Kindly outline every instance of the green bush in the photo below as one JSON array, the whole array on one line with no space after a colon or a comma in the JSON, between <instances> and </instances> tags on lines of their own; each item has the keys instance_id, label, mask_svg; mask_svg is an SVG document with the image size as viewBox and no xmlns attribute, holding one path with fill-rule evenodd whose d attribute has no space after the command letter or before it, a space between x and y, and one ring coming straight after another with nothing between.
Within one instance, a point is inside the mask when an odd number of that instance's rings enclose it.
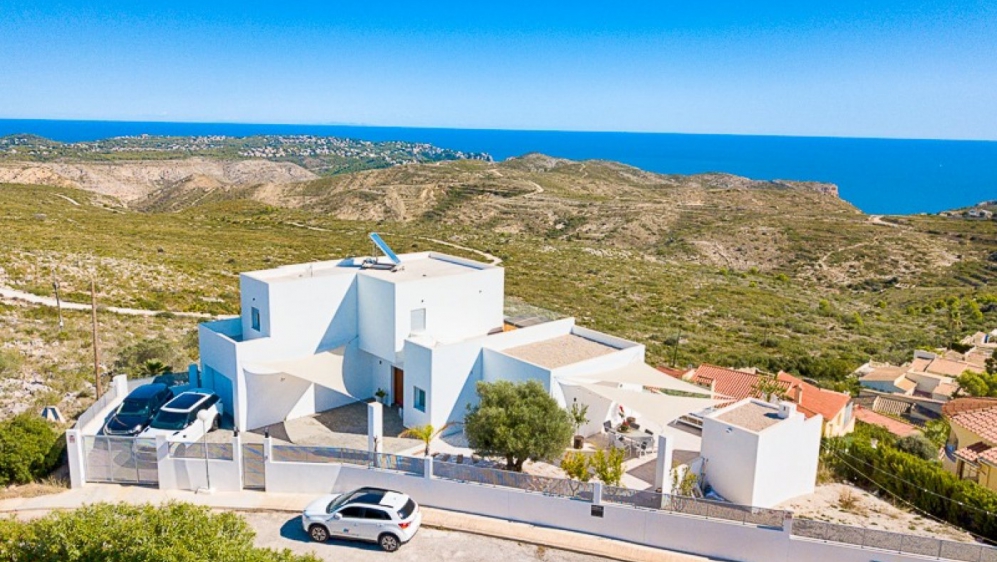
<instances>
[{"instance_id":1,"label":"green bush","mask_svg":"<svg viewBox=\"0 0 997 562\"><path fill-rule=\"evenodd\" d=\"M897 440L895 446L899 450L928 461L937 460L939 448L926 437L918 434L914 434L903 437Z\"/></svg>"},{"instance_id":2,"label":"green bush","mask_svg":"<svg viewBox=\"0 0 997 562\"><path fill-rule=\"evenodd\" d=\"M62 435L54 430L48 422L34 415L23 414L0 423L0 486L26 483L48 475L60 460L64 446Z\"/></svg>"},{"instance_id":3,"label":"green bush","mask_svg":"<svg viewBox=\"0 0 997 562\"><path fill-rule=\"evenodd\" d=\"M182 369L187 362L187 358L168 341L162 339L151 338L138 341L120 350L116 359L113 364L113 369L116 374L123 373L133 377L147 376L146 369L146 364L152 362L158 362L163 364L168 372L172 372L176 369Z\"/></svg>"},{"instance_id":4,"label":"green bush","mask_svg":"<svg viewBox=\"0 0 997 562\"><path fill-rule=\"evenodd\" d=\"M148 561L179 562L206 560L217 562L316 562L316 557L294 555L288 550L279 551L254 547L253 542L255 534L244 519L233 513L213 513L205 507L173 502L164 506L112 504L89 505L70 512L54 512L42 518L26 521L12 519L0 520L0 560L15 562L144 562Z\"/></svg>"},{"instance_id":5,"label":"green bush","mask_svg":"<svg viewBox=\"0 0 997 562\"><path fill-rule=\"evenodd\" d=\"M824 459L825 465L840 477L875 491L882 490L936 517L992 540L997 540L997 519L991 515L997 511L997 493L968 480L963 480L943 468L939 463L928 461L895 448L888 442L879 442L874 448L868 436L858 432L857 436L829 440Z\"/></svg>"}]
</instances>

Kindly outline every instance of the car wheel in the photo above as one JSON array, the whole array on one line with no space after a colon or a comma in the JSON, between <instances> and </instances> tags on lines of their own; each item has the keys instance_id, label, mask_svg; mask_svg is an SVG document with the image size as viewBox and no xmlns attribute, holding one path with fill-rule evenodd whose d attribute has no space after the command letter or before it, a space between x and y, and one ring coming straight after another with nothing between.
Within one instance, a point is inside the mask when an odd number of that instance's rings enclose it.
<instances>
[{"instance_id":1,"label":"car wheel","mask_svg":"<svg viewBox=\"0 0 997 562\"><path fill-rule=\"evenodd\" d=\"M380 536L378 540L379 545L385 552L392 552L397 551L401 544L399 539L394 534L386 533Z\"/></svg>"},{"instance_id":2,"label":"car wheel","mask_svg":"<svg viewBox=\"0 0 997 562\"><path fill-rule=\"evenodd\" d=\"M323 525L315 524L310 527L308 533L311 539L316 542L326 542L329 537L329 532Z\"/></svg>"},{"instance_id":3,"label":"car wheel","mask_svg":"<svg viewBox=\"0 0 997 562\"><path fill-rule=\"evenodd\" d=\"M214 431L218 429L220 424L220 416L216 415L214 418L209 431Z\"/></svg>"}]
</instances>

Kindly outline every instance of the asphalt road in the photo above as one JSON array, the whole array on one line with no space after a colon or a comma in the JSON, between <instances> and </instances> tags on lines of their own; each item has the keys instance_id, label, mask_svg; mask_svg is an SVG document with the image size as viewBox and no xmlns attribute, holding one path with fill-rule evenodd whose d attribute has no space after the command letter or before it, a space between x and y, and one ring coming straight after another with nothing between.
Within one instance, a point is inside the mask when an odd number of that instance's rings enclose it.
<instances>
[{"instance_id":1,"label":"asphalt road","mask_svg":"<svg viewBox=\"0 0 997 562\"><path fill-rule=\"evenodd\" d=\"M373 544L334 540L319 544L311 541L301 528L299 516L282 513L242 513L257 533L256 542L257 546L279 549L289 549L297 553L312 553L323 560L341 562L384 560L395 562L434 560L481 562L526 561L565 562L596 562L604 559L597 557L550 549L540 546L482 536L428 528L421 528L413 540L394 553L386 553Z\"/></svg>"}]
</instances>

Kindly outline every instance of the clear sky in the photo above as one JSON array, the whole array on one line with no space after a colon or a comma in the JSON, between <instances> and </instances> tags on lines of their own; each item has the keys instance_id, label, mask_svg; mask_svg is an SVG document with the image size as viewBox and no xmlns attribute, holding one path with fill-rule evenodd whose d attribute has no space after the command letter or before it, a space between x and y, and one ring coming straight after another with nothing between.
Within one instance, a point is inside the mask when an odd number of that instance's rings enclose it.
<instances>
[{"instance_id":1,"label":"clear sky","mask_svg":"<svg viewBox=\"0 0 997 562\"><path fill-rule=\"evenodd\" d=\"M0 118L34 118L336 124L478 128L634 131L981 139L997 139L997 1L852 0L784 2L753 1L543 2L356 2L146 1L64 2L1 0L0 5Z\"/></svg>"}]
</instances>

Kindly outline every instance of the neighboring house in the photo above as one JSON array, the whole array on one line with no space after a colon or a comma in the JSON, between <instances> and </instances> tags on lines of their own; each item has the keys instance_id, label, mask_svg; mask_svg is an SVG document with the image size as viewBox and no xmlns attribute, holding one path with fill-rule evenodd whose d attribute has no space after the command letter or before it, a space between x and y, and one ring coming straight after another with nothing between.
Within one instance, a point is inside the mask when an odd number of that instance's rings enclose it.
<instances>
[{"instance_id":1,"label":"neighboring house","mask_svg":"<svg viewBox=\"0 0 997 562\"><path fill-rule=\"evenodd\" d=\"M704 480L717 494L734 503L764 507L771 507L790 499L814 492L823 419L819 415L808 418L790 402L782 402L777 405L748 397L704 416L701 455L704 460Z\"/></svg>"},{"instance_id":2,"label":"neighboring house","mask_svg":"<svg viewBox=\"0 0 997 562\"><path fill-rule=\"evenodd\" d=\"M869 424L881 427L898 437L905 437L911 435L920 433L919 429L912 425L874 411L866 408L860 404L856 404L854 411L855 418L859 421Z\"/></svg>"},{"instance_id":3,"label":"neighboring house","mask_svg":"<svg viewBox=\"0 0 997 562\"><path fill-rule=\"evenodd\" d=\"M606 417L617 410L613 392L626 386L634 391L618 395L629 398L665 377L644 363L645 346L577 326L571 318L517 327L504 321L504 269L432 251L395 256L389 264L359 258L287 266L240 275L241 315L235 318L204 323L200 327L200 384L218 392L239 429L254 429L374 397L378 388L387 392L387 403L399 409L405 427L460 421L477 400L476 382L538 380L561 404L584 399L606 402L590 409L591 424L582 431L597 432L605 420L595 410L604 408ZM678 391L702 393L705 399L680 399L659 394L657 402L642 402L644 410L703 409L714 402L696 386L676 381Z\"/></svg>"},{"instance_id":4,"label":"neighboring house","mask_svg":"<svg viewBox=\"0 0 997 562\"><path fill-rule=\"evenodd\" d=\"M951 431L943 465L962 479L972 480L989 489L997 491L997 398L959 398L945 404L943 412L951 427Z\"/></svg>"},{"instance_id":5,"label":"neighboring house","mask_svg":"<svg viewBox=\"0 0 997 562\"><path fill-rule=\"evenodd\" d=\"M877 391L905 395L912 395L918 384L906 377L906 367L886 366L873 367L873 368L859 377L859 382L862 387L869 388Z\"/></svg>"},{"instance_id":6,"label":"neighboring house","mask_svg":"<svg viewBox=\"0 0 997 562\"><path fill-rule=\"evenodd\" d=\"M861 405L868 410L894 418L916 426L923 426L928 422L941 417L941 410L945 402L917 396L910 396L886 393L882 393L868 389L862 389L859 395L854 401L857 405Z\"/></svg>"},{"instance_id":7,"label":"neighboring house","mask_svg":"<svg viewBox=\"0 0 997 562\"><path fill-rule=\"evenodd\" d=\"M829 437L845 435L852 432L854 428L851 399L849 394L822 389L784 372L780 372L772 379L780 389L780 399L791 401L797 405L799 410L808 418L819 415L824 419L823 435ZM677 374L663 372L712 390L720 401L720 407L748 398L763 398L757 390L759 379L763 376L755 370L747 371L729 369L708 364L704 364L693 370Z\"/></svg>"},{"instance_id":8,"label":"neighboring house","mask_svg":"<svg viewBox=\"0 0 997 562\"><path fill-rule=\"evenodd\" d=\"M861 386L875 391L926 398L942 401L949 401L958 389L956 379L966 371L983 373L985 357L981 352L972 351L963 354L952 351L943 351L939 353L917 350L911 362L900 366L871 362L864 364L855 371Z\"/></svg>"}]
</instances>

